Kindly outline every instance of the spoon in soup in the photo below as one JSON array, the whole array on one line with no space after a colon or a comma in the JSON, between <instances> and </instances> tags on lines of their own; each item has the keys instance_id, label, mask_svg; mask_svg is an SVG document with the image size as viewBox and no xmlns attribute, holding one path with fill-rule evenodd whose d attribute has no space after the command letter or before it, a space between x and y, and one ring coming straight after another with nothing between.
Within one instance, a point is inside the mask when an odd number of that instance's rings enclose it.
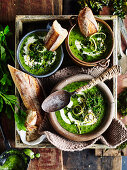
<instances>
[{"instance_id":1,"label":"spoon in soup","mask_svg":"<svg viewBox=\"0 0 127 170\"><path fill-rule=\"evenodd\" d=\"M93 78L90 82L89 80L88 84L82 87L81 87L73 92L68 92L64 90L60 90L55 92L51 94L44 100L42 104L42 108L44 111L49 113L50 112L54 112L59 110L65 107L69 104L71 96L77 93L80 94L82 94L82 91L89 89L98 84L105 81L105 80L109 80L110 79L114 77L112 76L116 76L120 74L121 70L120 66L116 65L115 65L110 68L106 70L106 71L96 78Z\"/></svg>"}]
</instances>

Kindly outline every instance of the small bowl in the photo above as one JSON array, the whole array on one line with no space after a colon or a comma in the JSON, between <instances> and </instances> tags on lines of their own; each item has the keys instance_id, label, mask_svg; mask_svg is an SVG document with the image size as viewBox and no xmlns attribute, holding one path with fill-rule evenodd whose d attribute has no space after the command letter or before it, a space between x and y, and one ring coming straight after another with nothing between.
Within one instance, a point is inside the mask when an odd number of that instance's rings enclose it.
<instances>
[{"instance_id":1,"label":"small bowl","mask_svg":"<svg viewBox=\"0 0 127 170\"><path fill-rule=\"evenodd\" d=\"M107 85L104 83L100 83L96 86L98 86L104 94L107 99L108 105L107 111L99 127L98 127L93 131L89 133L83 134L75 134L70 132L66 130L61 126L57 120L55 113L56 112L53 112L49 113L49 119L52 125L57 132L61 135L68 139L75 141L88 141L98 137L107 130L112 121L115 109L115 106L113 97L111 92ZM93 77L89 75L85 74L81 74L73 76L72 76L66 79L59 83L53 88L52 92L59 90L60 90L67 85L73 82L78 81L82 81L91 80Z\"/></svg>"},{"instance_id":2,"label":"small bowl","mask_svg":"<svg viewBox=\"0 0 127 170\"><path fill-rule=\"evenodd\" d=\"M48 32L48 30L46 29L39 29L32 31L26 34L21 40L18 46L17 51L17 59L19 64L21 68L21 69L32 76L39 78L42 78L47 77L51 75L57 71L61 65L63 61L64 55L63 49L62 46L60 46L61 50L61 57L58 64L57 65L53 70L45 74L39 75L37 75L30 73L22 66L19 55L20 53L20 49L22 44L26 37L33 33L38 32Z\"/></svg>"},{"instance_id":3,"label":"small bowl","mask_svg":"<svg viewBox=\"0 0 127 170\"><path fill-rule=\"evenodd\" d=\"M110 59L109 59L113 51L114 43L113 33L111 28L104 20L97 18L96 19L97 21L105 25L109 31L111 36L112 45L108 52L107 56L103 59L93 62L86 62L79 59L73 54L70 48L69 43L69 36L71 32L77 24L74 24L69 31L68 35L65 41L66 48L68 52L68 53L74 62L75 62L82 66L90 66L88 67L92 66L96 66L98 65L104 67L109 65Z\"/></svg>"}]
</instances>

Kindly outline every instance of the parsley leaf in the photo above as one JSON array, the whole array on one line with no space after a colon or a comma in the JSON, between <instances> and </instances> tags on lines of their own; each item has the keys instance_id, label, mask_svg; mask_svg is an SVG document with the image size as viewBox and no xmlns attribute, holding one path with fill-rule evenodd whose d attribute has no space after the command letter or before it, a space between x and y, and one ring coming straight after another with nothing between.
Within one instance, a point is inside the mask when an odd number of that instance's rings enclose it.
<instances>
[{"instance_id":1,"label":"parsley leaf","mask_svg":"<svg viewBox=\"0 0 127 170\"><path fill-rule=\"evenodd\" d=\"M3 100L1 96L0 98L0 113L2 111L3 107Z\"/></svg>"},{"instance_id":2,"label":"parsley leaf","mask_svg":"<svg viewBox=\"0 0 127 170\"><path fill-rule=\"evenodd\" d=\"M25 123L27 114L26 115L26 111L25 113L24 111L20 109L19 112L14 114L15 119L17 127L19 130L23 130L26 131Z\"/></svg>"},{"instance_id":3,"label":"parsley leaf","mask_svg":"<svg viewBox=\"0 0 127 170\"><path fill-rule=\"evenodd\" d=\"M1 60L5 60L6 54L5 49L1 44L0 52L1 50Z\"/></svg>"}]
</instances>

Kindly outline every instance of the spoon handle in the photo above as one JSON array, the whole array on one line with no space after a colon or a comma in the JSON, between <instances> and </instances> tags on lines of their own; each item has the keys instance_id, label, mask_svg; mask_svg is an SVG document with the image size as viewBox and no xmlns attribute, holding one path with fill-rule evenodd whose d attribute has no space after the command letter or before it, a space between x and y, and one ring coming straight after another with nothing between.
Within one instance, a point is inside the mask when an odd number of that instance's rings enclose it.
<instances>
[{"instance_id":1,"label":"spoon handle","mask_svg":"<svg viewBox=\"0 0 127 170\"><path fill-rule=\"evenodd\" d=\"M96 78L94 78L86 85L76 90L77 94L78 93L82 91L86 90L93 87L94 86L100 83L101 82L105 82L103 81L108 80L112 78L114 77L112 76L116 76L119 75L121 71L121 67L117 65L115 65L110 68L106 70L106 71Z\"/></svg>"}]
</instances>

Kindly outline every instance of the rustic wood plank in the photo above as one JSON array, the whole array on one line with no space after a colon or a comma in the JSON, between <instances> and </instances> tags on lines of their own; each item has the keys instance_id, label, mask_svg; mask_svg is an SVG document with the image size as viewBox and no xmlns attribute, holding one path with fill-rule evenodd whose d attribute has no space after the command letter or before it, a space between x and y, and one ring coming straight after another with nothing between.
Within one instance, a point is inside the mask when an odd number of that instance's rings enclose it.
<instances>
[{"instance_id":1,"label":"rustic wood plank","mask_svg":"<svg viewBox=\"0 0 127 170\"><path fill-rule=\"evenodd\" d=\"M113 149L95 149L95 155L98 156L121 156L121 150Z\"/></svg>"},{"instance_id":2,"label":"rustic wood plank","mask_svg":"<svg viewBox=\"0 0 127 170\"><path fill-rule=\"evenodd\" d=\"M95 156L102 156L103 154L103 149L95 149Z\"/></svg>"},{"instance_id":3,"label":"rustic wood plank","mask_svg":"<svg viewBox=\"0 0 127 170\"><path fill-rule=\"evenodd\" d=\"M14 24L16 14L17 15L31 15L29 14L36 15L62 15L63 5L63 0L30 0L0 0L0 23L7 23L11 25L12 24Z\"/></svg>"},{"instance_id":4,"label":"rustic wood plank","mask_svg":"<svg viewBox=\"0 0 127 170\"><path fill-rule=\"evenodd\" d=\"M8 0L10 1L6 0L0 0L0 22L3 23L9 23L14 22L15 17L16 13L16 9L15 11L16 7L15 4L15 0Z\"/></svg>"},{"instance_id":5,"label":"rustic wood plank","mask_svg":"<svg viewBox=\"0 0 127 170\"><path fill-rule=\"evenodd\" d=\"M102 157L98 158L97 163L97 170L121 170L122 164L122 157L118 156L120 157Z\"/></svg>"},{"instance_id":6,"label":"rustic wood plank","mask_svg":"<svg viewBox=\"0 0 127 170\"><path fill-rule=\"evenodd\" d=\"M38 15L42 14L47 15L62 14L62 0L35 0L37 1L33 0L17 0L16 3L16 14L19 15L30 15L30 14L34 15Z\"/></svg>"},{"instance_id":7,"label":"rustic wood plank","mask_svg":"<svg viewBox=\"0 0 127 170\"><path fill-rule=\"evenodd\" d=\"M85 150L76 152L63 152L63 169L66 170L97 170L97 164L98 156L97 158L94 154L94 150L90 149Z\"/></svg>"},{"instance_id":8,"label":"rustic wood plank","mask_svg":"<svg viewBox=\"0 0 127 170\"><path fill-rule=\"evenodd\" d=\"M62 152L59 150L55 148L51 149L47 149L49 148L45 149L33 149L34 152L37 153L39 152L41 156L39 159L30 160L32 161L30 162L28 170L38 170L36 169L41 170L62 170L63 168L63 163Z\"/></svg>"},{"instance_id":9,"label":"rustic wood plank","mask_svg":"<svg viewBox=\"0 0 127 170\"><path fill-rule=\"evenodd\" d=\"M122 168L122 157L114 157L113 159L112 166L113 164L112 169L113 170L121 170Z\"/></svg>"},{"instance_id":10,"label":"rustic wood plank","mask_svg":"<svg viewBox=\"0 0 127 170\"><path fill-rule=\"evenodd\" d=\"M123 156L127 156L127 148L123 148L125 149L122 149L121 154Z\"/></svg>"},{"instance_id":11,"label":"rustic wood plank","mask_svg":"<svg viewBox=\"0 0 127 170\"><path fill-rule=\"evenodd\" d=\"M119 156L121 156L121 150L113 149L106 149L108 150L104 149L103 152L103 156L116 156L114 157Z\"/></svg>"}]
</instances>

